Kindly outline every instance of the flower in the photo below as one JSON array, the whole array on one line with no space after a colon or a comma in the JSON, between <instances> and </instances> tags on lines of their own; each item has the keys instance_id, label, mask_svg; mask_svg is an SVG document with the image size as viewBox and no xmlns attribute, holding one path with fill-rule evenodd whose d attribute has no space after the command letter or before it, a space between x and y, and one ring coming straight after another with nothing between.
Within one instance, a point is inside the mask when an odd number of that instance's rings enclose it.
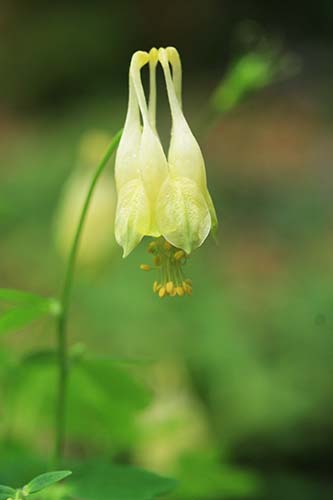
<instances>
[{"instance_id":1,"label":"flower","mask_svg":"<svg viewBox=\"0 0 333 500\"><path fill-rule=\"evenodd\" d=\"M172 47L158 49L152 48L149 53L138 50L132 57L129 73L129 96L127 116L116 158L115 174L118 197L115 226L116 241L123 247L125 258L146 235L156 238L149 246L148 251L154 255L154 267L158 268L160 273L159 280L154 283L153 289L159 296L192 294L191 282L185 279L182 268L191 252L202 244L210 232L216 230L217 222L215 210L207 186L205 166L200 148L189 127L182 111L181 92L182 71L180 58L176 49ZM165 79L172 120L171 138L167 159L163 150L156 128L156 66L159 61L162 67ZM148 106L141 79L141 68L149 63L150 77L150 93ZM140 268L147 271L152 268L144 263Z\"/></svg>"},{"instance_id":2,"label":"flower","mask_svg":"<svg viewBox=\"0 0 333 500\"><path fill-rule=\"evenodd\" d=\"M88 189L91 183L92 170L101 157L110 142L110 135L103 131L93 130L85 133L80 142L79 149L79 164L72 172L64 188L59 206L56 213L54 230L57 249L63 258L67 258L71 247ZM105 171L97 184L87 216L82 234L78 256L78 264L85 269L95 269L96 265L109 259L110 253L115 246L112 224L114 217L116 205L116 197L114 181Z\"/></svg>"}]
</instances>

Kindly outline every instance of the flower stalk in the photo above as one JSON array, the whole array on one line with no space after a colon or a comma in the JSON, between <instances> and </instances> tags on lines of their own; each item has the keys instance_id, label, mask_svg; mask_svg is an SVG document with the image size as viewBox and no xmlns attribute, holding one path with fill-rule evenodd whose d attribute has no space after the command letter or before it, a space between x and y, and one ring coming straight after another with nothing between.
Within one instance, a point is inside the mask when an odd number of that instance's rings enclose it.
<instances>
[{"instance_id":1,"label":"flower stalk","mask_svg":"<svg viewBox=\"0 0 333 500\"><path fill-rule=\"evenodd\" d=\"M92 178L91 182L82 210L71 248L67 263L64 282L60 300L61 309L58 317L57 330L58 352L58 362L59 372L57 402L56 417L56 427L55 440L54 459L56 466L62 462L65 447L66 427L67 393L68 385L68 372L69 364L68 353L67 330L68 317L75 266L81 236L87 214L97 181L104 170L108 162L120 142L122 131L121 129L114 137L109 147L97 168Z\"/></svg>"}]
</instances>

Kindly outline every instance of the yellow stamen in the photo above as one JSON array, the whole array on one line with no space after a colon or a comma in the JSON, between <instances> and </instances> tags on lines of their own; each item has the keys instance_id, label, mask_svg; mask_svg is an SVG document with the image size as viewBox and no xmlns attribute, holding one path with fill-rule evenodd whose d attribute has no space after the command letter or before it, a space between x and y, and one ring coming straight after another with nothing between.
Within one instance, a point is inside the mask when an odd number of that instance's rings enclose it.
<instances>
[{"instance_id":1,"label":"yellow stamen","mask_svg":"<svg viewBox=\"0 0 333 500\"><path fill-rule=\"evenodd\" d=\"M154 263L157 267L158 266L161 264L161 257L159 256L155 256L154 259Z\"/></svg>"},{"instance_id":2,"label":"yellow stamen","mask_svg":"<svg viewBox=\"0 0 333 500\"><path fill-rule=\"evenodd\" d=\"M191 289L191 286L190 285L185 282L187 281L183 281L182 284L182 286L185 292L185 294L190 287Z\"/></svg>"},{"instance_id":3,"label":"yellow stamen","mask_svg":"<svg viewBox=\"0 0 333 500\"><path fill-rule=\"evenodd\" d=\"M148 252L150 253L154 253L156 249L157 245L155 241L153 241L149 243L148 248Z\"/></svg>"},{"instance_id":4,"label":"yellow stamen","mask_svg":"<svg viewBox=\"0 0 333 500\"><path fill-rule=\"evenodd\" d=\"M151 270L151 266L150 266L146 264L141 264L140 267L141 270L145 271L149 271Z\"/></svg>"},{"instance_id":5,"label":"yellow stamen","mask_svg":"<svg viewBox=\"0 0 333 500\"><path fill-rule=\"evenodd\" d=\"M185 254L183 250L179 250L174 254L174 258L177 260L181 260L184 256L185 258Z\"/></svg>"},{"instance_id":6,"label":"yellow stamen","mask_svg":"<svg viewBox=\"0 0 333 500\"><path fill-rule=\"evenodd\" d=\"M167 296L178 296L183 297L185 294L192 295L192 281L184 277L184 266L186 263L188 256L184 250L174 247L162 237L161 237L149 243L148 248L148 252L153 254L153 266L146 264L141 264L140 268L145 271L149 271L153 269L158 271L158 278L153 284L153 289L154 293L158 294L160 298Z\"/></svg>"},{"instance_id":7,"label":"yellow stamen","mask_svg":"<svg viewBox=\"0 0 333 500\"><path fill-rule=\"evenodd\" d=\"M172 295L174 289L174 285L172 281L170 281L166 283L166 290L168 294Z\"/></svg>"}]
</instances>

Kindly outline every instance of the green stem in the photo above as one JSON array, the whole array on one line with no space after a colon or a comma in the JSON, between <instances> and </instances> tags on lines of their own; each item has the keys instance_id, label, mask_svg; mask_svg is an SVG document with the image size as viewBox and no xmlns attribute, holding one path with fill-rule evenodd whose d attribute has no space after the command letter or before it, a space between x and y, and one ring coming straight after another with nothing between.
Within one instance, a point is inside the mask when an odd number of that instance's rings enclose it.
<instances>
[{"instance_id":1,"label":"green stem","mask_svg":"<svg viewBox=\"0 0 333 500\"><path fill-rule=\"evenodd\" d=\"M97 182L100 176L118 145L123 131L120 129L114 137L106 153L97 168L92 179L82 210L79 221L73 241L67 264L66 272L60 301L61 307L61 311L58 318L57 330L58 338L58 352L59 374L56 419L55 450L55 463L60 465L63 455L65 442L66 424L66 410L67 396L68 374L68 356L67 333L67 323L75 265L81 235L92 196Z\"/></svg>"}]
</instances>

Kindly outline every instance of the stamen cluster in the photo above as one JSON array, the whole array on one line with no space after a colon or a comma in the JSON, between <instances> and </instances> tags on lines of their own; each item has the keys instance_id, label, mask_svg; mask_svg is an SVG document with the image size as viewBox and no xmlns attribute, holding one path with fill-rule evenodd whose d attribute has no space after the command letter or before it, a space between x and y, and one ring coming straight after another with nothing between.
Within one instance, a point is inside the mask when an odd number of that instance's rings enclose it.
<instances>
[{"instance_id":1,"label":"stamen cluster","mask_svg":"<svg viewBox=\"0 0 333 500\"><path fill-rule=\"evenodd\" d=\"M153 290L160 298L167 296L177 296L192 295L192 281L184 276L183 268L186 263L189 256L182 250L172 245L162 237L161 237L149 243L147 252L153 255L153 266L146 264L141 264L140 268L145 271L149 271L155 268L158 272L159 276L158 280L154 281Z\"/></svg>"}]
</instances>

